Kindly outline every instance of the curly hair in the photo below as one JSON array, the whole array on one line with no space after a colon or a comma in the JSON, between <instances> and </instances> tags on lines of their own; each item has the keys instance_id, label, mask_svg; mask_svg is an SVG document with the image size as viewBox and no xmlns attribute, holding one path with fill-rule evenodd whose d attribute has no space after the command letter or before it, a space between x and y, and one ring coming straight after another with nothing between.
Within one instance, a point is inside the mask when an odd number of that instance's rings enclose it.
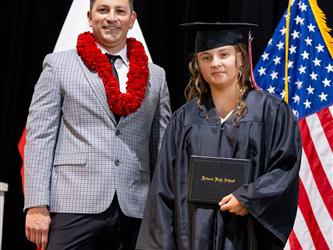
<instances>
[{"instance_id":1,"label":"curly hair","mask_svg":"<svg viewBox=\"0 0 333 250\"><path fill-rule=\"evenodd\" d=\"M246 104L244 100L246 94L250 89L254 89L251 83L250 76L250 66L249 59L246 47L244 44L240 43L240 44L233 45L236 53L240 53L241 57L241 67L240 65L237 81L237 104L235 109L233 113L233 122L234 126L238 126L239 120L243 117L245 113L247 108ZM185 89L185 97L187 101L197 98L197 104L201 110L205 110L203 106L203 99L206 94L210 92L210 88L208 84L203 77L200 72L197 59L197 54L195 53L189 63L188 67L190 74L189 81ZM237 64L238 56L236 58L235 66Z\"/></svg>"},{"instance_id":2,"label":"curly hair","mask_svg":"<svg viewBox=\"0 0 333 250\"><path fill-rule=\"evenodd\" d=\"M238 126L239 121L241 117L243 117L246 111L247 107L244 101L245 95L250 89L254 89L251 83L250 78L250 67L248 55L247 50L245 45L240 43L240 44L233 45L236 53L240 53L241 57L241 65L239 69L237 89L237 103L233 116L234 120L233 121L234 126ZM210 92L210 88L208 83L204 79L200 72L197 60L197 54L195 53L190 61L188 67L190 74L189 82L185 89L185 97L187 101L197 98L198 99L197 104L201 110L205 110L202 104L203 103L203 99L206 93ZM234 65L237 65L238 56Z\"/></svg>"}]
</instances>

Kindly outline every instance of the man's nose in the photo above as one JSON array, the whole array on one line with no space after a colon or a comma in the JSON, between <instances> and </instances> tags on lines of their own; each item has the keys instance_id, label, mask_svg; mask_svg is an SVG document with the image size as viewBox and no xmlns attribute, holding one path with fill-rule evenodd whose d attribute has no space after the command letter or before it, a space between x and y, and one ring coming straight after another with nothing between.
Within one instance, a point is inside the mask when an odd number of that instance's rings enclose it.
<instances>
[{"instance_id":1,"label":"man's nose","mask_svg":"<svg viewBox=\"0 0 333 250\"><path fill-rule=\"evenodd\" d=\"M110 11L107 16L107 20L112 21L113 21L117 20L117 16L114 10L110 10Z\"/></svg>"}]
</instances>

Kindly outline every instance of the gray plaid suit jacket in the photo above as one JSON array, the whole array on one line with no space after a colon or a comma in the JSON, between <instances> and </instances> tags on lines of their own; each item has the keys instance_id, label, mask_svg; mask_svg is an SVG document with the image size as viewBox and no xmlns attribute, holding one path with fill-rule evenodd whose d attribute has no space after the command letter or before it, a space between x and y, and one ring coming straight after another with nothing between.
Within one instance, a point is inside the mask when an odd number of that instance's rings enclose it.
<instances>
[{"instance_id":1,"label":"gray plaid suit jacket","mask_svg":"<svg viewBox=\"0 0 333 250\"><path fill-rule=\"evenodd\" d=\"M121 118L117 126L114 117L108 106L103 84L97 73L90 71L85 65L74 49L64 52L54 53L46 56L43 65L43 71L36 85L29 111L27 123L27 133L24 158L25 170L25 208L42 205L48 205L51 212L78 213L101 213L109 207L116 191L122 211L128 216L142 218L145 203L152 173L154 169L157 154L163 135L171 114L169 100L169 95L164 70L155 64L149 64L150 73L144 101L136 112Z\"/></svg>"}]
</instances>

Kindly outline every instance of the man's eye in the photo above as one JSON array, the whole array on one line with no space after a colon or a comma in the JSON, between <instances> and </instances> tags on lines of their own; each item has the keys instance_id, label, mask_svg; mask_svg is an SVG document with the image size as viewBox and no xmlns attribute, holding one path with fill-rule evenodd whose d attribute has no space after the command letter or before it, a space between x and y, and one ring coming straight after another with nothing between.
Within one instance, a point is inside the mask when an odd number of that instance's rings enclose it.
<instances>
[{"instance_id":1,"label":"man's eye","mask_svg":"<svg viewBox=\"0 0 333 250\"><path fill-rule=\"evenodd\" d=\"M126 14L126 11L122 9L118 9L117 12L117 13L122 14Z\"/></svg>"},{"instance_id":2,"label":"man's eye","mask_svg":"<svg viewBox=\"0 0 333 250\"><path fill-rule=\"evenodd\" d=\"M102 13L106 13L109 11L105 8L101 8L97 11L99 12Z\"/></svg>"}]
</instances>

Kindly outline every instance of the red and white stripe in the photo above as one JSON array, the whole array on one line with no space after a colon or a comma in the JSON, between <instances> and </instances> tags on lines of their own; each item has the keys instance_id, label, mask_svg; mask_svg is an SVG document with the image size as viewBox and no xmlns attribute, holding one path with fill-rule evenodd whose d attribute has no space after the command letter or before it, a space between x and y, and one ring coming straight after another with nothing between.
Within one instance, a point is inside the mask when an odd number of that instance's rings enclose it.
<instances>
[{"instance_id":1,"label":"red and white stripe","mask_svg":"<svg viewBox=\"0 0 333 250\"><path fill-rule=\"evenodd\" d=\"M302 139L303 151L300 174L299 204L295 224L285 249L296 250L302 249L307 250L317 249L320 250L333 249L333 106L322 110L299 121Z\"/></svg>"}]
</instances>

